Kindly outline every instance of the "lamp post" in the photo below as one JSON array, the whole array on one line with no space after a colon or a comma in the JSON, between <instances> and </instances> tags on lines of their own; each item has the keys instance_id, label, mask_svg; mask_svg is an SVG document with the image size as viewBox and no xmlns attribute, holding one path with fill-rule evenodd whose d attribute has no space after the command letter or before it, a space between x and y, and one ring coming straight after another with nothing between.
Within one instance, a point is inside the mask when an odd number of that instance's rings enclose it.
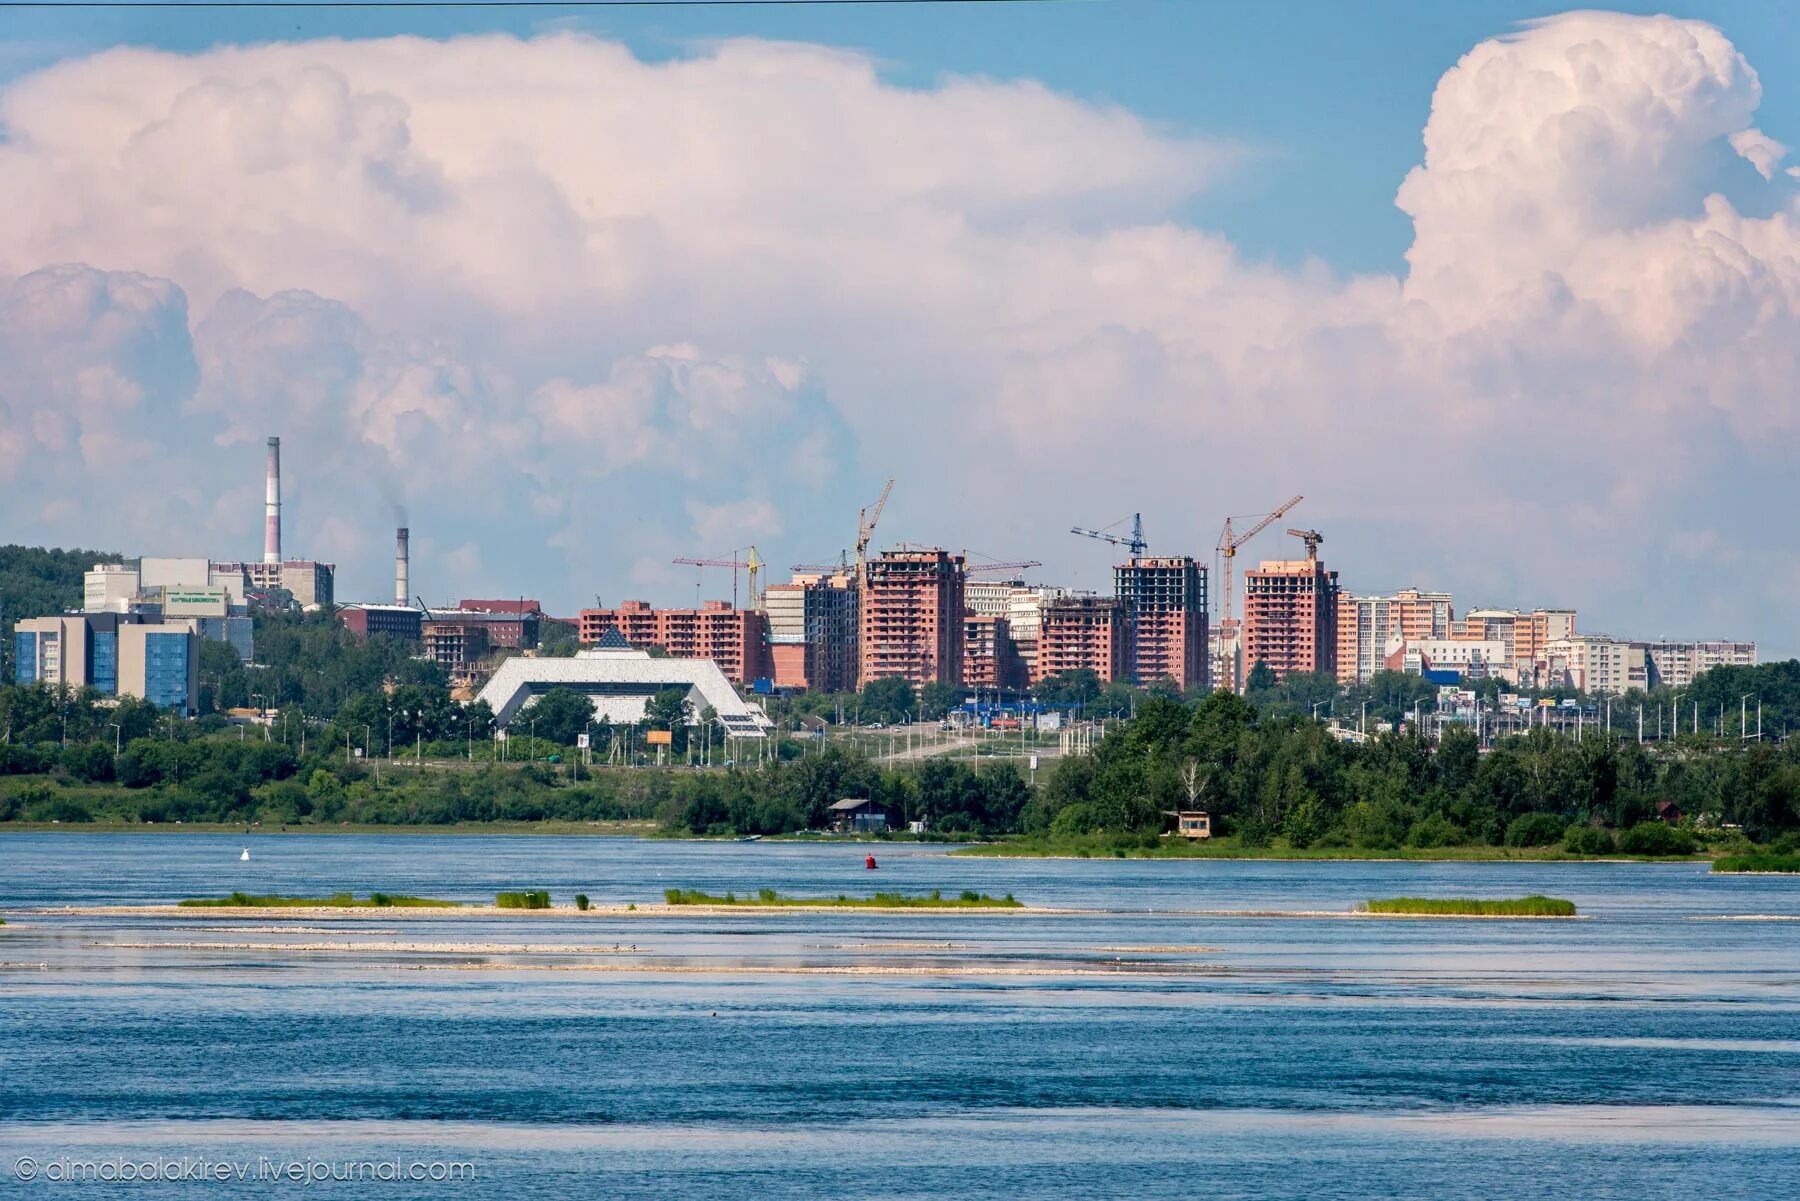
<instances>
[{"instance_id":1,"label":"lamp post","mask_svg":"<svg viewBox=\"0 0 1800 1201\"><path fill-rule=\"evenodd\" d=\"M1366 740L1366 713L1369 701L1364 700L1361 704L1359 720L1359 731Z\"/></svg>"},{"instance_id":2,"label":"lamp post","mask_svg":"<svg viewBox=\"0 0 1800 1201\"><path fill-rule=\"evenodd\" d=\"M1320 707L1333 703L1329 701L1314 702L1311 707L1312 711L1312 719L1317 723L1317 712Z\"/></svg>"},{"instance_id":3,"label":"lamp post","mask_svg":"<svg viewBox=\"0 0 1800 1201\"><path fill-rule=\"evenodd\" d=\"M121 753L122 734L122 727L117 723L107 723L107 727L115 730L115 758Z\"/></svg>"},{"instance_id":4,"label":"lamp post","mask_svg":"<svg viewBox=\"0 0 1800 1201\"><path fill-rule=\"evenodd\" d=\"M1740 699L1740 741L1748 740L1747 723L1747 699L1758 694L1744 694ZM1759 710L1760 708L1760 696L1759 699Z\"/></svg>"}]
</instances>

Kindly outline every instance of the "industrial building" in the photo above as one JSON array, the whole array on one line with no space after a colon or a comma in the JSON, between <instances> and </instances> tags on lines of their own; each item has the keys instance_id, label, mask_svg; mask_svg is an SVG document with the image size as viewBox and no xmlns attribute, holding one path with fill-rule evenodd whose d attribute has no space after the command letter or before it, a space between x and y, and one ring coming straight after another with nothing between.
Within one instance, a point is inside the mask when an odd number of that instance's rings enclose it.
<instances>
[{"instance_id":1,"label":"industrial building","mask_svg":"<svg viewBox=\"0 0 1800 1201\"><path fill-rule=\"evenodd\" d=\"M860 616L860 686L882 678L900 678L917 687L934 682L960 683L963 677L962 660L965 609L963 557L938 549L893 549L867 562Z\"/></svg>"},{"instance_id":2,"label":"industrial building","mask_svg":"<svg viewBox=\"0 0 1800 1201\"><path fill-rule=\"evenodd\" d=\"M378 635L418 644L422 638L423 611L413 606L359 603L342 606L337 611L338 620L351 632L362 638Z\"/></svg>"},{"instance_id":3,"label":"industrial building","mask_svg":"<svg viewBox=\"0 0 1800 1201\"><path fill-rule=\"evenodd\" d=\"M1326 570L1316 555L1316 544L1308 541L1309 554L1305 560L1263 561L1257 569L1244 573L1243 656L1247 672L1260 662L1271 669L1279 681L1294 673L1336 673L1338 581L1336 572Z\"/></svg>"},{"instance_id":4,"label":"industrial building","mask_svg":"<svg viewBox=\"0 0 1800 1201\"><path fill-rule=\"evenodd\" d=\"M1083 669L1094 671L1102 684L1124 678L1126 667L1126 642L1123 606L1116 597L1070 596L1048 603L1042 610L1036 661L1029 679L1033 686L1052 676Z\"/></svg>"},{"instance_id":5,"label":"industrial building","mask_svg":"<svg viewBox=\"0 0 1800 1201\"><path fill-rule=\"evenodd\" d=\"M1114 568L1115 592L1122 609L1126 633L1126 673L1140 687L1162 680L1171 681L1178 690L1206 687L1209 679L1207 572L1190 557L1134 557Z\"/></svg>"},{"instance_id":6,"label":"industrial building","mask_svg":"<svg viewBox=\"0 0 1800 1201\"><path fill-rule=\"evenodd\" d=\"M858 594L853 576L848 569L836 572L796 573L790 584L769 586L764 593L772 679L778 687L827 692L854 691L858 669Z\"/></svg>"},{"instance_id":7,"label":"industrial building","mask_svg":"<svg viewBox=\"0 0 1800 1201\"><path fill-rule=\"evenodd\" d=\"M147 621L137 614L83 613L20 620L14 629L15 682L22 685L40 683L52 686L88 687L103 695L139 698L185 717L195 716L198 708L199 666L199 634L187 623Z\"/></svg>"},{"instance_id":8,"label":"industrial building","mask_svg":"<svg viewBox=\"0 0 1800 1201\"><path fill-rule=\"evenodd\" d=\"M97 564L84 574L83 613L127 615L140 621L183 624L203 639L230 643L241 661L248 662L254 658L254 627L247 608L241 581L204 559L149 557L121 564Z\"/></svg>"},{"instance_id":9,"label":"industrial building","mask_svg":"<svg viewBox=\"0 0 1800 1201\"><path fill-rule=\"evenodd\" d=\"M513 722L523 709L552 688L567 688L588 697L594 703L595 719L628 726L643 720L648 702L659 692L672 688L685 688L695 720L711 708L730 738L764 738L771 724L761 709L745 702L711 659L656 657L641 649L598 647L583 650L570 658L544 658L516 656L503 662L476 698L488 703L501 727Z\"/></svg>"}]
</instances>

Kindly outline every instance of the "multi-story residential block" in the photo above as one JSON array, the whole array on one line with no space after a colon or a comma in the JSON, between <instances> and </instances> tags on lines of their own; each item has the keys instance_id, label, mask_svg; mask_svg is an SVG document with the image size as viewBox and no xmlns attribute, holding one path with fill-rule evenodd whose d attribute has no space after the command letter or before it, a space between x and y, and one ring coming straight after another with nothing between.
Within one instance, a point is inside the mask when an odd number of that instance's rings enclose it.
<instances>
[{"instance_id":1,"label":"multi-story residential block","mask_svg":"<svg viewBox=\"0 0 1800 1201\"><path fill-rule=\"evenodd\" d=\"M769 586L765 591L764 605L768 623L769 649L774 682L781 687L833 692L854 690L857 676L858 596L852 570L825 574L799 574L789 584Z\"/></svg>"},{"instance_id":2,"label":"multi-story residential block","mask_svg":"<svg viewBox=\"0 0 1800 1201\"><path fill-rule=\"evenodd\" d=\"M1123 606L1116 597L1072 596L1053 601L1043 607L1036 659L1029 680L1034 685L1052 676L1083 669L1094 671L1102 684L1126 677L1126 632Z\"/></svg>"},{"instance_id":3,"label":"multi-story residential block","mask_svg":"<svg viewBox=\"0 0 1800 1201\"><path fill-rule=\"evenodd\" d=\"M1007 618L1000 616L971 614L964 619L964 683L972 688L990 690L1012 690L1024 687L1026 681L1025 668L1013 643Z\"/></svg>"},{"instance_id":4,"label":"multi-story residential block","mask_svg":"<svg viewBox=\"0 0 1800 1201\"><path fill-rule=\"evenodd\" d=\"M867 562L860 614L860 686L881 678L903 678L916 687L931 682L961 683L963 675L963 644L965 608L964 558L936 548L891 550Z\"/></svg>"},{"instance_id":5,"label":"multi-story residential block","mask_svg":"<svg viewBox=\"0 0 1800 1201\"><path fill-rule=\"evenodd\" d=\"M1576 634L1576 611L1568 609L1539 609L1529 612L1501 609L1476 609L1468 612L1460 622L1455 622L1450 637L1480 641L1498 640L1506 644L1515 664L1523 671L1529 672L1542 657L1547 644L1566 639Z\"/></svg>"},{"instance_id":6,"label":"multi-story residential block","mask_svg":"<svg viewBox=\"0 0 1800 1201\"><path fill-rule=\"evenodd\" d=\"M1168 679L1180 690L1206 687L1211 673L1208 651L1207 571L1191 558L1187 557L1134 558L1115 567L1115 594L1122 607L1126 629L1127 676L1141 686Z\"/></svg>"},{"instance_id":7,"label":"multi-story residential block","mask_svg":"<svg viewBox=\"0 0 1800 1201\"><path fill-rule=\"evenodd\" d=\"M1338 602L1336 663L1339 682L1348 684L1366 681L1383 666L1394 650L1396 642L1417 643L1451 638L1454 622L1452 598L1448 592L1426 592L1416 589L1403 589L1391 596L1371 596L1341 595Z\"/></svg>"},{"instance_id":8,"label":"multi-story residential block","mask_svg":"<svg viewBox=\"0 0 1800 1201\"><path fill-rule=\"evenodd\" d=\"M1015 581L992 582L969 579L965 586L965 603L969 614L1004 617L1008 623L1010 637L1028 678L1034 674L1042 612L1045 605L1074 594L1071 588L1025 584Z\"/></svg>"},{"instance_id":9,"label":"multi-story residential block","mask_svg":"<svg viewBox=\"0 0 1800 1201\"><path fill-rule=\"evenodd\" d=\"M1303 560L1263 561L1257 569L1244 573L1243 657L1246 675L1260 662L1272 670L1279 681L1294 673L1336 673L1338 584L1336 572L1326 570L1316 557Z\"/></svg>"},{"instance_id":10,"label":"multi-story residential block","mask_svg":"<svg viewBox=\"0 0 1800 1201\"><path fill-rule=\"evenodd\" d=\"M727 677L742 684L771 676L767 617L762 611L738 609L727 601L710 601L696 609L654 609L645 601L629 600L612 609L585 609L579 615L578 638L585 645L598 645L609 630L616 630L628 646L643 648L656 647L676 657L713 660Z\"/></svg>"},{"instance_id":11,"label":"multi-story residential block","mask_svg":"<svg viewBox=\"0 0 1800 1201\"><path fill-rule=\"evenodd\" d=\"M1646 643L1646 650L1650 663L1651 685L1685 689L1700 674L1719 666L1749 667L1758 664L1757 644L1753 642L1718 640L1689 642L1663 640Z\"/></svg>"},{"instance_id":12,"label":"multi-story residential block","mask_svg":"<svg viewBox=\"0 0 1800 1201\"><path fill-rule=\"evenodd\" d=\"M1535 683L1540 687L1567 687L1594 694L1619 694L1634 688L1643 689L1649 685L1649 663L1645 644L1615 639L1601 634L1573 634L1547 642L1538 654Z\"/></svg>"}]
</instances>

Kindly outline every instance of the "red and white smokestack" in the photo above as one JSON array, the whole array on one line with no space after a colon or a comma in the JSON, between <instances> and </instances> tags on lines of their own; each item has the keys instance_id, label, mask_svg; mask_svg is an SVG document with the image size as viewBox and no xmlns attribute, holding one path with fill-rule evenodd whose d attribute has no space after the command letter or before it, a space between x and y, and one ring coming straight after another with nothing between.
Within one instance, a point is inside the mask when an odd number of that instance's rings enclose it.
<instances>
[{"instance_id":1,"label":"red and white smokestack","mask_svg":"<svg viewBox=\"0 0 1800 1201\"><path fill-rule=\"evenodd\" d=\"M405 607L409 602L409 528L400 526L396 532L396 551L395 604Z\"/></svg>"},{"instance_id":2,"label":"red and white smokestack","mask_svg":"<svg viewBox=\"0 0 1800 1201\"><path fill-rule=\"evenodd\" d=\"M277 564L281 562L280 471L280 437L269 437L267 443L267 462L265 516L265 544L263 558L264 563Z\"/></svg>"}]
</instances>

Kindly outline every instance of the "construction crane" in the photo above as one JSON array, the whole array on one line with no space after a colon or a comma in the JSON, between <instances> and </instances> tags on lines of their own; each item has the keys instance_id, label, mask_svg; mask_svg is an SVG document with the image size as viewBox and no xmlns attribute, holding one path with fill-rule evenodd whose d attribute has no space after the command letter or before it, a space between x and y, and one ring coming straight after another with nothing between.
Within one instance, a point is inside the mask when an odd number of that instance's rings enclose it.
<instances>
[{"instance_id":1,"label":"construction crane","mask_svg":"<svg viewBox=\"0 0 1800 1201\"><path fill-rule=\"evenodd\" d=\"M1308 564L1316 564L1318 546L1324 540L1324 536L1316 530L1301 530L1289 528L1286 533L1302 540L1307 548Z\"/></svg>"},{"instance_id":2,"label":"construction crane","mask_svg":"<svg viewBox=\"0 0 1800 1201\"><path fill-rule=\"evenodd\" d=\"M889 478L878 500L873 506L859 511L856 553L857 580L859 587L866 587L866 553L875 528L895 483L895 479Z\"/></svg>"},{"instance_id":3,"label":"construction crane","mask_svg":"<svg viewBox=\"0 0 1800 1201\"><path fill-rule=\"evenodd\" d=\"M1229 631L1233 626L1234 574L1234 559L1238 549L1298 504L1304 497L1296 495L1271 512L1261 517L1252 528L1240 535L1234 535L1232 517L1226 517L1220 540L1216 548L1222 556L1224 582L1221 630Z\"/></svg>"},{"instance_id":4,"label":"construction crane","mask_svg":"<svg viewBox=\"0 0 1800 1201\"><path fill-rule=\"evenodd\" d=\"M732 558L677 557L671 562L678 565L691 565L697 568L715 567L720 568L730 567L733 571L733 589L732 602L735 609L738 599L738 569L747 569L748 573L750 609L761 609L761 595L758 587L759 573L766 564L760 558L757 548L752 545L732 552ZM735 556L747 550L748 558L740 560ZM697 571L696 600L698 606L699 583Z\"/></svg>"},{"instance_id":5,"label":"construction crane","mask_svg":"<svg viewBox=\"0 0 1800 1201\"><path fill-rule=\"evenodd\" d=\"M1147 548L1142 525L1141 514L1133 514L1131 532L1129 536L1122 536L1105 532L1110 526L1098 530L1072 526L1070 532L1128 548L1130 555L1134 558L1141 557ZM1124 521L1122 517L1119 522L1111 523L1116 526Z\"/></svg>"},{"instance_id":6,"label":"construction crane","mask_svg":"<svg viewBox=\"0 0 1800 1201\"><path fill-rule=\"evenodd\" d=\"M1023 561L981 563L965 566L965 574L971 575L986 573L1022 571L1032 568L1039 567L1043 565L1040 561L1029 560Z\"/></svg>"}]
</instances>

